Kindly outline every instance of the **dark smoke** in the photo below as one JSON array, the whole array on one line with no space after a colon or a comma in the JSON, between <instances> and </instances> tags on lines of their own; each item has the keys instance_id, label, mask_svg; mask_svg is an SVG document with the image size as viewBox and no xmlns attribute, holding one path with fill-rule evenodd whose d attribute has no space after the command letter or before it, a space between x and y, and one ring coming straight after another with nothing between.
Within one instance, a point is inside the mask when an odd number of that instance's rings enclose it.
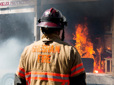
<instances>
[{"instance_id":1,"label":"dark smoke","mask_svg":"<svg viewBox=\"0 0 114 85\"><path fill-rule=\"evenodd\" d=\"M65 1L62 1L58 0L57 2L56 0L54 4L50 2L46 1L41 3L38 3L38 17L41 17L42 14L45 10L50 8L53 7L61 11L62 13L66 18L68 22L68 26L66 30L71 38L73 38L72 32L73 33L74 33L75 27L75 25L80 24L81 22L81 24L85 22L85 17L87 18L88 28L90 29L89 32L90 36L93 37L94 35L101 36L103 33L104 35L104 27L106 27L106 26L110 28L110 22L112 18L113 12L113 0L86 0L88 1L84 0L80 0L74 1L68 0L64 2ZM38 0L38 2L41 2L41 0ZM63 3L58 3L58 2L62 2ZM46 4L43 4L44 3ZM67 38L66 39L67 41Z\"/></svg>"}]
</instances>

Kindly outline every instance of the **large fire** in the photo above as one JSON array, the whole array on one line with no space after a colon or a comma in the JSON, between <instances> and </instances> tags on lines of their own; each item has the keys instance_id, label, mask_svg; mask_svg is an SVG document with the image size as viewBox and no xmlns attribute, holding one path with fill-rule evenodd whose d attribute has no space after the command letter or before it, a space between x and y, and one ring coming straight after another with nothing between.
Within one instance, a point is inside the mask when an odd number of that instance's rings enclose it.
<instances>
[{"instance_id":1,"label":"large fire","mask_svg":"<svg viewBox=\"0 0 114 85\"><path fill-rule=\"evenodd\" d=\"M93 42L92 44L88 35L88 29L86 23L85 25L77 24L79 25L74 28L76 28L76 32L73 39L76 40L75 46L79 52L82 58L90 58L94 59L93 53L94 55L95 53L95 51L93 49Z\"/></svg>"},{"instance_id":2,"label":"large fire","mask_svg":"<svg viewBox=\"0 0 114 85\"><path fill-rule=\"evenodd\" d=\"M73 40L76 40L75 46L79 53L80 53L82 59L83 58L92 58L94 61L94 71L96 74L97 70L99 72L104 72L102 71L104 68L104 61L101 60L102 47L96 48L96 50L93 49L93 43L92 43L88 33L88 29L87 24L82 25L84 24L79 24L75 26L76 29L75 34L72 35L74 35ZM95 55L97 56L94 56Z\"/></svg>"}]
</instances>

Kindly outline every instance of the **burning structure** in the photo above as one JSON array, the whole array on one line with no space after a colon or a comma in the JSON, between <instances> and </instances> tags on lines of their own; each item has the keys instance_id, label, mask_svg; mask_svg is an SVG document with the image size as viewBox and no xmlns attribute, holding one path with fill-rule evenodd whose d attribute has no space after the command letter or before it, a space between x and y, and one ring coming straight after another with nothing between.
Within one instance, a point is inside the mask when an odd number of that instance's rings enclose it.
<instances>
[{"instance_id":1,"label":"burning structure","mask_svg":"<svg viewBox=\"0 0 114 85\"><path fill-rule=\"evenodd\" d=\"M68 22L68 26L65 31L66 33L65 37L66 35L65 41L72 45L76 47L79 52L81 56L87 72L104 73L112 73L112 67L114 70L112 63L112 25L114 22L112 22L114 14L113 13L113 0L61 0L54 1L52 0L48 1L42 0L38 0L38 17L40 17L43 11L47 9L47 8L54 7L62 11L62 12L66 17ZM110 61L108 60L111 59Z\"/></svg>"},{"instance_id":2,"label":"burning structure","mask_svg":"<svg viewBox=\"0 0 114 85\"><path fill-rule=\"evenodd\" d=\"M36 26L37 21L37 17L39 18L45 10L49 8L54 7L60 10L67 19L68 23L68 26L65 31L65 41L72 45L76 47L80 54L85 67L87 72L104 73L113 73L114 76L114 24L114 13L113 0L33 0L35 1L27 0L0 0L0 36L1 42L0 40L1 47L0 54L4 54L5 51L4 48L5 47L7 42L11 42L6 46L11 47L15 45L16 47L13 52L17 51L17 49L22 49L20 50L21 52L23 47L29 43L34 42L33 37L34 36L35 36L35 40L38 40L40 35L35 31L37 31ZM7 62L13 59L19 60L19 53L15 55L10 55L12 50L11 51L9 47L7 54L5 55L0 55L3 56L0 60L4 61L3 58L7 61L2 63L6 63L11 66L6 67L5 71L8 69L8 71L13 69L11 67L13 67L14 63L17 64L17 62L15 62L12 64L11 62ZM113 82L113 80L110 76L110 79L104 77L107 75L101 76L96 76L93 74L89 74L87 77L87 83L92 82L93 84L94 80L99 80L100 82L100 79L104 80L108 80ZM7 74L1 79L0 84L2 85L9 83L9 79L11 81L10 84L13 85L12 81L13 83L12 77L9 72L6 72ZM34 35L31 29L35 29ZM15 66L13 72L15 72L16 68ZM2 72L3 68L1 71L1 75L3 73ZM5 68L5 65L2 67ZM7 67L10 67L9 70ZM36 5L34 5L34 1ZM107 83L103 81L105 84ZM15 35L15 38L11 38L14 37ZM1 65L0 68L2 68ZM98 77L98 79L95 78ZM24 33L27 32L26 34Z\"/></svg>"}]
</instances>

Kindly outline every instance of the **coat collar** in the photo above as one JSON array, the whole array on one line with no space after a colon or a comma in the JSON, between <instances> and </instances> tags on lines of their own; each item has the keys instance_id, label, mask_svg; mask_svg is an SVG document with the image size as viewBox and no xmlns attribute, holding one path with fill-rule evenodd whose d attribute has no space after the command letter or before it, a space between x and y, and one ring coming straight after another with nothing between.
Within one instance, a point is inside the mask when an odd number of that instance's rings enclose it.
<instances>
[{"instance_id":1,"label":"coat collar","mask_svg":"<svg viewBox=\"0 0 114 85\"><path fill-rule=\"evenodd\" d=\"M43 33L42 37L42 41L47 42L45 41L50 41L61 40L59 36L55 34L47 34L49 35L45 34L45 36Z\"/></svg>"}]
</instances>

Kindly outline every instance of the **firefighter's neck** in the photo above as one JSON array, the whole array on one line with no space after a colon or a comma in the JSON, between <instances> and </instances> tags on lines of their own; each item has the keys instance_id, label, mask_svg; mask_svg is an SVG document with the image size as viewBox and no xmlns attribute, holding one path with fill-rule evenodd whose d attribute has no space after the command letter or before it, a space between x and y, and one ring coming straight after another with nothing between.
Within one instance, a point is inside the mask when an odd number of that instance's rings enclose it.
<instances>
[{"instance_id":1,"label":"firefighter's neck","mask_svg":"<svg viewBox=\"0 0 114 85\"><path fill-rule=\"evenodd\" d=\"M50 36L50 38L54 36L54 35L58 36L59 39L60 37L60 31L54 31L53 33L47 34L44 33L42 36L42 39L46 37L49 38Z\"/></svg>"}]
</instances>

